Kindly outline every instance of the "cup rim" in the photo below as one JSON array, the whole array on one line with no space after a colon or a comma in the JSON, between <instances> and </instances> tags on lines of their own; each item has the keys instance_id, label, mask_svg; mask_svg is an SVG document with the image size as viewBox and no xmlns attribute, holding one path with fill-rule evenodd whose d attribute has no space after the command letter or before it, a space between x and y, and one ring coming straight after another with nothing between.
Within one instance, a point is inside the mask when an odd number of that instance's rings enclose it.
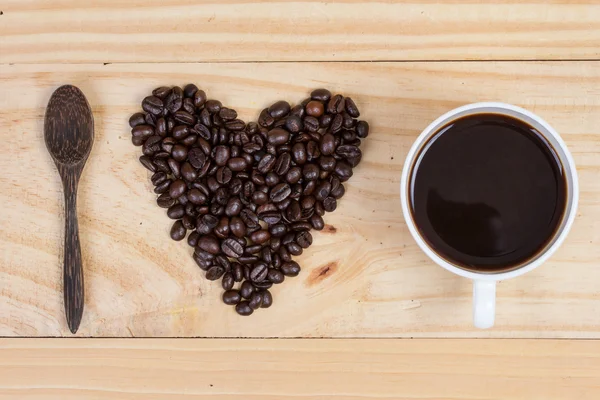
<instances>
[{"instance_id":1,"label":"cup rim","mask_svg":"<svg viewBox=\"0 0 600 400\"><path fill-rule=\"evenodd\" d=\"M576 215L579 198L579 187L577 173L573 158L565 143L556 130L542 118L532 112L517 106L501 102L479 102L464 105L449 111L437 118L424 129L413 143L405 159L400 184L400 190L401 204L404 218L411 235L425 254L437 264L449 271L461 276L475 280L498 281L522 275L540 266L561 246L570 230ZM571 206L563 218L564 224L559 232L554 234L553 242L543 250L541 254L516 269L503 272L483 273L466 270L452 264L436 253L427 243L417 228L411 214L408 198L408 190L409 176L416 156L432 132L458 114L470 115L477 114L477 110L487 109L494 108L500 112L506 110L521 115L534 121L544 129L539 132L546 136L550 136L555 140L564 156L571 179L570 191L571 197Z\"/></svg>"}]
</instances>

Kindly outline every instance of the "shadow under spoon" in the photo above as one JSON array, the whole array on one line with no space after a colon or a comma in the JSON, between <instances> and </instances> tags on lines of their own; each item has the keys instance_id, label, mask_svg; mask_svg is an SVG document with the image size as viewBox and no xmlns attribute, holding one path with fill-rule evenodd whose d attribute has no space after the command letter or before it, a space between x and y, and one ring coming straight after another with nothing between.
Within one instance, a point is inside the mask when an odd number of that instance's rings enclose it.
<instances>
[{"instance_id":1,"label":"shadow under spoon","mask_svg":"<svg viewBox=\"0 0 600 400\"><path fill-rule=\"evenodd\" d=\"M75 334L81 322L84 305L84 285L76 203L78 182L94 141L94 128L92 111L83 93L76 86L67 85L59 87L52 95L47 106L45 117L44 133L46 146L54 161L62 180L65 200L65 229L63 286L66 318L70 331Z\"/></svg>"}]
</instances>

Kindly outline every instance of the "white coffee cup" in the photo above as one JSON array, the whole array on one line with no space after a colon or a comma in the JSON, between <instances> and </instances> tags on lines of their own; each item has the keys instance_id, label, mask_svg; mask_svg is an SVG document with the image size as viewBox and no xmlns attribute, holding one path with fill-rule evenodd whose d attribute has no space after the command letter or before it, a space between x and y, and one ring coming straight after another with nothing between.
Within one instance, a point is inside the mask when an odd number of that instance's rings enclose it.
<instances>
[{"instance_id":1,"label":"white coffee cup","mask_svg":"<svg viewBox=\"0 0 600 400\"><path fill-rule=\"evenodd\" d=\"M435 263L453 273L473 280L473 315L474 325L479 328L489 328L493 326L495 318L496 288L496 282L522 275L540 266L555 252L565 239L575 218L579 194L577 173L573 159L566 145L556 131L544 120L531 112L519 107L499 102L486 102L466 105L452 110L433 121L418 137L409 151L405 162L401 180L400 193L403 214L409 230L419 246ZM564 213L558 228L545 247L535 256L515 268L502 272L474 272L453 264L436 253L423 238L416 226L412 216L409 195L410 174L416 158L431 136L444 126L455 120L469 115L490 113L505 115L521 120L539 131L551 145L559 159L564 169L564 175L566 179L567 194Z\"/></svg>"}]
</instances>

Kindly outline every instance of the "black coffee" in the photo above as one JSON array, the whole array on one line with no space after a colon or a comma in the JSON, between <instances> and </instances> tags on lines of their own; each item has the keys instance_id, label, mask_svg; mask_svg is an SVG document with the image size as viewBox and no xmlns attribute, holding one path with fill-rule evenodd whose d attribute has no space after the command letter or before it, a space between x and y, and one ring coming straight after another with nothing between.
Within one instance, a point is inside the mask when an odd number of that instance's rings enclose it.
<instances>
[{"instance_id":1,"label":"black coffee","mask_svg":"<svg viewBox=\"0 0 600 400\"><path fill-rule=\"evenodd\" d=\"M172 239L178 241L187 238L188 244L195 249L193 258L209 280L222 282L224 304L233 305L240 315L249 315L259 308L269 308L273 302L271 287L299 274L301 268L291 257L301 255L312 243L311 229L320 230L324 228L324 214L335 210L345 191L344 185L362 159L361 141L369 135L369 123L358 120L360 113L353 99L322 89L315 89L309 98L292 108L286 101L278 101L261 112L257 123L246 123L238 118L235 110L223 106L220 101L207 99L205 92L190 84L184 87L160 87L142 101L143 112L132 115L130 121L133 145L142 146L141 164L153 173L151 179L159 206L167 209L167 216L174 220L170 233Z\"/></svg>"},{"instance_id":2,"label":"black coffee","mask_svg":"<svg viewBox=\"0 0 600 400\"><path fill-rule=\"evenodd\" d=\"M519 120L504 115L492 114L481 114L460 118L442 127L423 147L411 173L412 201L413 218L420 232L436 252L452 263L467 269L491 271L507 270L531 258L546 245L559 225L565 208L566 184L561 164L551 146L536 129Z\"/></svg>"}]
</instances>

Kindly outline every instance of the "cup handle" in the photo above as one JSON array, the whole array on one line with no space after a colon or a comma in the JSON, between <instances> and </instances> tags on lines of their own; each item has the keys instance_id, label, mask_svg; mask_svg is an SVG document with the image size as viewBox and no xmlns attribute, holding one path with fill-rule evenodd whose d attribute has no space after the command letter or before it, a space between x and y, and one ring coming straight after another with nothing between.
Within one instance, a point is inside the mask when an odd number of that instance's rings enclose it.
<instances>
[{"instance_id":1,"label":"cup handle","mask_svg":"<svg viewBox=\"0 0 600 400\"><path fill-rule=\"evenodd\" d=\"M475 280L473 283L473 319L475 327L482 329L485 329L493 327L495 319L496 287L496 281L489 281Z\"/></svg>"}]
</instances>

